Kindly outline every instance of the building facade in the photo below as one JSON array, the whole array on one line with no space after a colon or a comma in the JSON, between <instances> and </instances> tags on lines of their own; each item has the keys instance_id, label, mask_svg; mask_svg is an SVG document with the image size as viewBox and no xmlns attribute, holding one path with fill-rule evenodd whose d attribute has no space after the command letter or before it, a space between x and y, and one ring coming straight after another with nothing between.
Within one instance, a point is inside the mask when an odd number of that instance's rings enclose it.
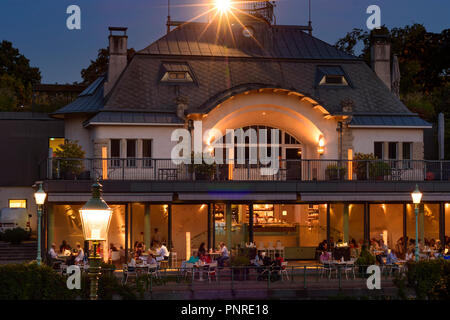
<instances>
[{"instance_id":1,"label":"building facade","mask_svg":"<svg viewBox=\"0 0 450 320\"><path fill-rule=\"evenodd\" d=\"M424 161L424 130L432 126L407 108L391 91L389 41L383 38L373 38L372 69L362 60L347 54L305 32L305 27L274 25L270 15L237 15L238 21L213 20L209 23L184 23L139 52L127 63L127 37L125 28L110 28L109 44L110 56L108 73L100 77L73 102L54 113L53 117L63 119L66 139L77 140L87 154L84 159L48 159L44 179L48 197L45 212L47 246L65 240L72 244L83 240L79 209L89 199L91 182L99 179L104 187L104 199L114 210L107 243L129 250L137 240L150 247L153 240L164 240L180 259L185 259L187 248L194 248L204 241L212 249L222 240L232 247L251 241L266 247L280 241L291 259L314 259L314 248L323 240L349 242L383 238L393 249L401 237L415 238L414 215L410 194L417 182L424 194L420 212L421 240L442 239L450 233L447 205L450 201L449 164L441 161ZM225 164L182 164L173 162L174 149L181 140L173 132L188 132L189 148L182 156L205 150L216 156L218 150L212 142L227 135L227 130L254 129L256 142L245 136L239 147L221 146ZM260 149L271 155L276 150L279 169L267 176ZM253 143L263 141L263 132L269 132L268 145L255 147L256 163L250 161ZM238 163L238 153L246 160Z\"/></svg>"}]
</instances>

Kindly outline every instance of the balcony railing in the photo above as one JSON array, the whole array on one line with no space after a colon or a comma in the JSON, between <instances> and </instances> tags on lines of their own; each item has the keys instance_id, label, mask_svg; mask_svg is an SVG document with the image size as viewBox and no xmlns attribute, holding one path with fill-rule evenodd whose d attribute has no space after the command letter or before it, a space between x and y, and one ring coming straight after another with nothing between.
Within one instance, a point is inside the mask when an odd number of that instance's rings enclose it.
<instances>
[{"instance_id":1,"label":"balcony railing","mask_svg":"<svg viewBox=\"0 0 450 320\"><path fill-rule=\"evenodd\" d=\"M257 164L215 164L211 165L177 164L169 159L136 158L84 159L50 158L41 168L41 178L51 180L139 180L162 181L191 181L198 180L221 181L349 181L354 180L361 181L423 181L427 180L450 181L450 161L404 160L280 160L278 170L269 171L270 167Z\"/></svg>"}]
</instances>

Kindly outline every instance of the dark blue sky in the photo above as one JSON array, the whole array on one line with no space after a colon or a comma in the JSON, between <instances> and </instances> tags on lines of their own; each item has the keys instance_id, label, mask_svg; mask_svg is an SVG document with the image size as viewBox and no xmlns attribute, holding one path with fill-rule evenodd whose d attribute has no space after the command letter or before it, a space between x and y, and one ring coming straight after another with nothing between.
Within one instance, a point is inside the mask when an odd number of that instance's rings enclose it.
<instances>
[{"instance_id":1,"label":"dark blue sky","mask_svg":"<svg viewBox=\"0 0 450 320\"><path fill-rule=\"evenodd\" d=\"M142 49L153 41L164 35L167 12L167 0L0 0L0 40L9 40L30 60L32 65L40 68L44 83L70 83L81 80L80 70L89 65L90 59L94 59L99 48L107 46L108 26L125 26L129 28L129 46L138 49ZM315 36L332 44L354 28L366 28L367 15L366 10L369 5L376 4L380 6L382 11L382 23L391 28L416 23L423 23L429 31L439 32L450 27L450 0L312 0L313 6L312 18ZM307 24L307 0L279 0L276 10L277 24ZM174 7L172 11L173 18L178 20L189 19L206 10L206 7L177 7L183 4L205 3L212 0L172 0ZM80 5L82 13L82 31L69 31L66 27L66 8L72 4Z\"/></svg>"}]
</instances>

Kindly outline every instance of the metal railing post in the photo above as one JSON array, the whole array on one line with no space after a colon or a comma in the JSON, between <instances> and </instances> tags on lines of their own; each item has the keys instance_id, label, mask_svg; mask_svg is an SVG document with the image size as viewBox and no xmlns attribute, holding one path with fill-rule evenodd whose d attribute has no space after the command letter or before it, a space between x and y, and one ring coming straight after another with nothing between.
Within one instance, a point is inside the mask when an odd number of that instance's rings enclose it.
<instances>
[{"instance_id":1,"label":"metal railing post","mask_svg":"<svg viewBox=\"0 0 450 320\"><path fill-rule=\"evenodd\" d=\"M369 166L370 164L366 161L365 160L366 172L366 180L369 180L370 179L369 172Z\"/></svg>"},{"instance_id":2,"label":"metal railing post","mask_svg":"<svg viewBox=\"0 0 450 320\"><path fill-rule=\"evenodd\" d=\"M58 159L57 162L57 178L59 181L60 177L60 159Z\"/></svg>"},{"instance_id":3,"label":"metal railing post","mask_svg":"<svg viewBox=\"0 0 450 320\"><path fill-rule=\"evenodd\" d=\"M126 179L125 178L125 173L124 175L125 171L124 173L125 169L125 161L123 158L121 162L122 164L122 180Z\"/></svg>"},{"instance_id":4,"label":"metal railing post","mask_svg":"<svg viewBox=\"0 0 450 320\"><path fill-rule=\"evenodd\" d=\"M157 160L155 159L153 160L154 164L153 162L154 166L154 176L153 180L156 180L154 181L158 180L157 173Z\"/></svg>"},{"instance_id":5,"label":"metal railing post","mask_svg":"<svg viewBox=\"0 0 450 320\"><path fill-rule=\"evenodd\" d=\"M231 289L233 292L234 288L234 270L233 268L235 267L231 266L231 281L232 279L231 284Z\"/></svg>"},{"instance_id":6,"label":"metal railing post","mask_svg":"<svg viewBox=\"0 0 450 320\"><path fill-rule=\"evenodd\" d=\"M440 161L440 179L442 182L443 178L443 172L442 161Z\"/></svg>"},{"instance_id":7,"label":"metal railing post","mask_svg":"<svg viewBox=\"0 0 450 320\"><path fill-rule=\"evenodd\" d=\"M342 289L341 284L341 269L338 265L338 271L339 275L338 279L339 277L339 290L341 290Z\"/></svg>"},{"instance_id":8,"label":"metal railing post","mask_svg":"<svg viewBox=\"0 0 450 320\"><path fill-rule=\"evenodd\" d=\"M307 160L307 167L308 177L308 181L311 181L311 171L310 160Z\"/></svg>"},{"instance_id":9,"label":"metal railing post","mask_svg":"<svg viewBox=\"0 0 450 320\"><path fill-rule=\"evenodd\" d=\"M307 287L307 283L306 270L306 266L304 266L304 289L308 288Z\"/></svg>"},{"instance_id":10,"label":"metal railing post","mask_svg":"<svg viewBox=\"0 0 450 320\"><path fill-rule=\"evenodd\" d=\"M267 267L268 273L268 289L270 289L270 282L271 278L270 280L271 276L270 267Z\"/></svg>"}]
</instances>

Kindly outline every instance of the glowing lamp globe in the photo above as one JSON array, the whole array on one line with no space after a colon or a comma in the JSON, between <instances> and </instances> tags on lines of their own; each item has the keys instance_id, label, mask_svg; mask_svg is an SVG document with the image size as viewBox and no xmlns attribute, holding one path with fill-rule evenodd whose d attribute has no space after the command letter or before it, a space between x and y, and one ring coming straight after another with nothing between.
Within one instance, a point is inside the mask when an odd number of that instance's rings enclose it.
<instances>
[{"instance_id":1,"label":"glowing lamp globe","mask_svg":"<svg viewBox=\"0 0 450 320\"><path fill-rule=\"evenodd\" d=\"M414 192L411 193L411 196L414 204L420 204L422 197L423 194L420 191L417 184L416 183L416 187L414 191Z\"/></svg>"},{"instance_id":2,"label":"glowing lamp globe","mask_svg":"<svg viewBox=\"0 0 450 320\"><path fill-rule=\"evenodd\" d=\"M102 185L95 183L92 187L92 198L81 208L80 213L82 222L83 232L85 240L90 241L103 241L107 240L108 231L112 215L112 210L101 197L101 191Z\"/></svg>"},{"instance_id":3,"label":"glowing lamp globe","mask_svg":"<svg viewBox=\"0 0 450 320\"><path fill-rule=\"evenodd\" d=\"M215 4L217 9L222 12L224 12L230 10L231 6L231 0L216 0Z\"/></svg>"},{"instance_id":4,"label":"glowing lamp globe","mask_svg":"<svg viewBox=\"0 0 450 320\"><path fill-rule=\"evenodd\" d=\"M35 200L37 205L43 205L45 201L47 195L43 189L42 187L42 183L41 185L40 183L38 191L34 193Z\"/></svg>"}]
</instances>

